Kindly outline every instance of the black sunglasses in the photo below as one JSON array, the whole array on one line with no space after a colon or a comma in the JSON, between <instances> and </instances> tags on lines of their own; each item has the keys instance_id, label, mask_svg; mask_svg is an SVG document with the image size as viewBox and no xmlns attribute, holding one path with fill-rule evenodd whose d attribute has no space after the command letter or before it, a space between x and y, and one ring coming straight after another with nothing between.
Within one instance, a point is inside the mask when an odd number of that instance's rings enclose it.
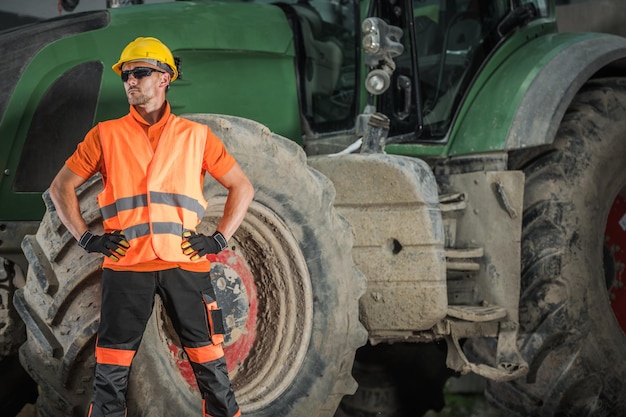
<instances>
[{"instance_id":1,"label":"black sunglasses","mask_svg":"<svg viewBox=\"0 0 626 417\"><path fill-rule=\"evenodd\" d=\"M165 71L161 71L153 68L143 67L137 67L130 70L125 70L121 72L121 78L123 82L126 82L131 74L132 74L134 78L138 80L147 76L151 76L152 72L165 73Z\"/></svg>"}]
</instances>

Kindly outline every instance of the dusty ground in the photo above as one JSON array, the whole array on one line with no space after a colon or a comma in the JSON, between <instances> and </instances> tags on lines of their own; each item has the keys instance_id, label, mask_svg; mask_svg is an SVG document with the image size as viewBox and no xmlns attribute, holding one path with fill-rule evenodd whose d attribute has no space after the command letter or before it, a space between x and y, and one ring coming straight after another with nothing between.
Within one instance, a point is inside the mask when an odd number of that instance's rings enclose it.
<instances>
[{"instance_id":1,"label":"dusty ground","mask_svg":"<svg viewBox=\"0 0 626 417\"><path fill-rule=\"evenodd\" d=\"M458 378L450 378L444 388L446 404L440 412L429 411L422 417L509 417L509 414L495 408L487 402L483 394L486 384L483 378L473 374L469 374Z\"/></svg>"},{"instance_id":2,"label":"dusty ground","mask_svg":"<svg viewBox=\"0 0 626 417\"><path fill-rule=\"evenodd\" d=\"M448 394L446 398L447 404L440 412L429 411L423 417L507 417L506 413L497 410L487 403L483 396L479 394ZM34 406L29 404L15 417L39 417Z\"/></svg>"},{"instance_id":3,"label":"dusty ground","mask_svg":"<svg viewBox=\"0 0 626 417\"><path fill-rule=\"evenodd\" d=\"M448 398L448 403L441 412L436 413L432 411L426 413L424 417L506 417L506 414L496 410L488 404L482 396L478 395L458 395L453 398ZM39 417L34 406L29 404L15 417Z\"/></svg>"},{"instance_id":4,"label":"dusty ground","mask_svg":"<svg viewBox=\"0 0 626 417\"><path fill-rule=\"evenodd\" d=\"M39 417L37 412L35 406L31 404L27 404L22 410L16 417Z\"/></svg>"},{"instance_id":5,"label":"dusty ground","mask_svg":"<svg viewBox=\"0 0 626 417\"><path fill-rule=\"evenodd\" d=\"M439 412L430 411L425 414L424 417L508 417L508 414L496 409L489 404L482 395L476 394L451 394L446 396L446 406Z\"/></svg>"}]
</instances>

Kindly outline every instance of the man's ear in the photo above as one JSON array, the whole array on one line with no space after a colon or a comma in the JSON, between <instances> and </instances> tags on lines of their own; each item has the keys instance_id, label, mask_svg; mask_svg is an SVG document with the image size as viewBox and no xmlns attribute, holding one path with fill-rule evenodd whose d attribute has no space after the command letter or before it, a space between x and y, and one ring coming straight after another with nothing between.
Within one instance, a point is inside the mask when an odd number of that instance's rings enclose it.
<instances>
[{"instance_id":1,"label":"man's ear","mask_svg":"<svg viewBox=\"0 0 626 417\"><path fill-rule=\"evenodd\" d=\"M171 82L171 75L168 73L165 73L161 74L161 80L160 85L165 86L166 86L168 89Z\"/></svg>"}]
</instances>

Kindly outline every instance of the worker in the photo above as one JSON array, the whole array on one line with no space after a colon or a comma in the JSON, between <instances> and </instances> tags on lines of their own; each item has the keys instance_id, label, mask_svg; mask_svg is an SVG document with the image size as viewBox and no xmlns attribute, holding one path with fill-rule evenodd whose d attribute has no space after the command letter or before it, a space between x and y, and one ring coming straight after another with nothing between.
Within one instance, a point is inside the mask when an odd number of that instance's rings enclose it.
<instances>
[{"instance_id":1,"label":"worker","mask_svg":"<svg viewBox=\"0 0 626 417\"><path fill-rule=\"evenodd\" d=\"M126 415L126 394L131 364L152 311L155 294L159 294L192 366L202 397L203 417L236 417L241 415L228 375L223 351L224 325L209 275L210 262L205 255L220 252L242 222L254 194L252 185L238 164L207 126L173 115L165 93L179 74L171 51L158 38L140 37L129 43L122 52L119 60L112 68L122 79L131 111L119 119L101 122L89 131L54 179L50 187L50 195L62 222L87 252L105 255L103 259L101 313L95 348L96 362L93 399L89 409L89 417L122 417ZM196 229L208 204L201 190L206 172L228 190L223 214L212 235L197 233ZM81 215L75 189L97 173L101 174L104 188L97 198L103 218L104 233L99 233L94 224L91 230Z\"/></svg>"}]
</instances>

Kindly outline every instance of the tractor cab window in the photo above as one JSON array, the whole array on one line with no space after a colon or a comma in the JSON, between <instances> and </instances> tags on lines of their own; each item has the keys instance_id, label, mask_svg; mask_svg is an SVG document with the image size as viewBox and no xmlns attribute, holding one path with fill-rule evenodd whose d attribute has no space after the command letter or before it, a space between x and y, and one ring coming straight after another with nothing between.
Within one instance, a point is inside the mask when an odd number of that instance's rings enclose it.
<instances>
[{"instance_id":1,"label":"tractor cab window","mask_svg":"<svg viewBox=\"0 0 626 417\"><path fill-rule=\"evenodd\" d=\"M403 28L404 53L396 59L397 67L392 80L391 88L382 96L380 105L384 113L391 117L391 136L406 136L408 141L415 137L415 129L418 121L414 95L408 102L406 98L408 92L402 86L407 84L407 80L416 80L413 68L418 67L422 102L423 128L420 139L440 139L446 136L455 112L470 82L483 62L497 44L497 25L510 10L510 0L412 0L413 40L406 20L410 13L398 13L396 2L381 0L381 15L388 19L390 24Z\"/></svg>"},{"instance_id":2,"label":"tractor cab window","mask_svg":"<svg viewBox=\"0 0 626 417\"><path fill-rule=\"evenodd\" d=\"M347 130L353 127L356 111L357 58L359 38L357 16L357 4L352 0L329 1L325 0L290 0L275 4L283 9L293 28L296 53L296 65L298 66L300 103L304 125L305 135L322 135L326 133Z\"/></svg>"}]
</instances>

